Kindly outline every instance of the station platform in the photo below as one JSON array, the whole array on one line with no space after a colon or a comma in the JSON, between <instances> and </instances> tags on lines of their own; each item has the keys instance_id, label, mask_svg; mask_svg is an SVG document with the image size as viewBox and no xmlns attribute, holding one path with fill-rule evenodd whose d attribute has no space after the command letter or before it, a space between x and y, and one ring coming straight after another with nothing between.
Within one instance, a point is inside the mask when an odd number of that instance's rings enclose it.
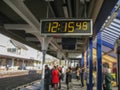
<instances>
[{"instance_id":1,"label":"station platform","mask_svg":"<svg viewBox=\"0 0 120 90\"><path fill-rule=\"evenodd\" d=\"M80 81L76 81L75 79L72 80L73 86L73 88L69 90L86 90L87 87L86 86L81 88L80 83ZM34 84L21 89L19 90L41 90L39 89L40 87L40 82L38 82L34 83ZM57 89L60 90L67 90L65 82L62 82L62 86L61 89ZM117 90L117 87L113 87L113 90ZM93 87L93 90L97 90L96 87ZM53 88L50 88L50 90L53 90Z\"/></svg>"}]
</instances>

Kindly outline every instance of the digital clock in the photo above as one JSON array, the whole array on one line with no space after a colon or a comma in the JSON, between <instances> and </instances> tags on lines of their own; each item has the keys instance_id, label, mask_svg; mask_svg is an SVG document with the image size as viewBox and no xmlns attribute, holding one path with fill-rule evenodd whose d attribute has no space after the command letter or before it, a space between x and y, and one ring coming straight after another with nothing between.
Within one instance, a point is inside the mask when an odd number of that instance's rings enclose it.
<instances>
[{"instance_id":1,"label":"digital clock","mask_svg":"<svg viewBox=\"0 0 120 90\"><path fill-rule=\"evenodd\" d=\"M41 29L40 27L41 31L41 35L92 35L92 20L90 19L43 19L45 20L41 20L40 22L41 26L40 24Z\"/></svg>"}]
</instances>

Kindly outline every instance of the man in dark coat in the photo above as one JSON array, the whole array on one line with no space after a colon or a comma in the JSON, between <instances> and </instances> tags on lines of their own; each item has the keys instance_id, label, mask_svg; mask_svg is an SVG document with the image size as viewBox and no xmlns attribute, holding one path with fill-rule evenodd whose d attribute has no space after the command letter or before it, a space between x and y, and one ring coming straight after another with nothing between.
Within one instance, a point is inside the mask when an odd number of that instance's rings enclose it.
<instances>
[{"instance_id":1,"label":"man in dark coat","mask_svg":"<svg viewBox=\"0 0 120 90\"><path fill-rule=\"evenodd\" d=\"M48 66L49 65L45 65L45 72L44 85L44 90L49 90L49 86L51 81L51 72Z\"/></svg>"},{"instance_id":2,"label":"man in dark coat","mask_svg":"<svg viewBox=\"0 0 120 90\"><path fill-rule=\"evenodd\" d=\"M72 89L72 76L71 69L69 67L66 72L66 78L67 90Z\"/></svg>"}]
</instances>

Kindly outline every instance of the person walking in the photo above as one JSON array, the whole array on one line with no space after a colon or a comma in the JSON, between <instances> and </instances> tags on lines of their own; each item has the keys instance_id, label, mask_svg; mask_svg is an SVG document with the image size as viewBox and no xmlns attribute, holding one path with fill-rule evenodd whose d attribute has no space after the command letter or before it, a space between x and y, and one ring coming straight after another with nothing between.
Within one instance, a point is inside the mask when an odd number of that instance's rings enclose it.
<instances>
[{"instance_id":1,"label":"person walking","mask_svg":"<svg viewBox=\"0 0 120 90\"><path fill-rule=\"evenodd\" d=\"M111 83L113 79L113 77L111 75L111 70L109 69L107 69L107 71L105 75L105 90L112 90L112 83Z\"/></svg>"},{"instance_id":2,"label":"person walking","mask_svg":"<svg viewBox=\"0 0 120 90\"><path fill-rule=\"evenodd\" d=\"M72 76L71 69L69 67L66 71L66 80L67 90L72 89Z\"/></svg>"},{"instance_id":3,"label":"person walking","mask_svg":"<svg viewBox=\"0 0 120 90\"><path fill-rule=\"evenodd\" d=\"M59 77L59 72L57 67L55 65L54 68L52 71L52 82L54 90L58 90Z\"/></svg>"},{"instance_id":4,"label":"person walking","mask_svg":"<svg viewBox=\"0 0 120 90\"><path fill-rule=\"evenodd\" d=\"M80 77L81 83L81 87L84 87L84 76L83 78L84 72L84 68L81 68L80 71Z\"/></svg>"}]
</instances>

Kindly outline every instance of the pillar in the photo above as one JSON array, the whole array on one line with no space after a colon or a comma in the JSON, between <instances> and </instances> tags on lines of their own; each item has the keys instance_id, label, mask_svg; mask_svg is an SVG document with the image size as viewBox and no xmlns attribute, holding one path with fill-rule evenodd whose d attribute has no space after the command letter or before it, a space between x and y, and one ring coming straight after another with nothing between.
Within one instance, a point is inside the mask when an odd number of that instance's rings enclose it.
<instances>
[{"instance_id":1,"label":"pillar","mask_svg":"<svg viewBox=\"0 0 120 90\"><path fill-rule=\"evenodd\" d=\"M59 65L61 65L61 61L63 58L61 51L58 51L57 53L57 57L61 60L59 60Z\"/></svg>"},{"instance_id":2,"label":"pillar","mask_svg":"<svg viewBox=\"0 0 120 90\"><path fill-rule=\"evenodd\" d=\"M88 67L88 49L87 47L86 54L86 67Z\"/></svg>"},{"instance_id":3,"label":"pillar","mask_svg":"<svg viewBox=\"0 0 120 90\"><path fill-rule=\"evenodd\" d=\"M66 62L66 58L65 61L65 67L67 65Z\"/></svg>"},{"instance_id":4,"label":"pillar","mask_svg":"<svg viewBox=\"0 0 120 90\"><path fill-rule=\"evenodd\" d=\"M73 62L72 61L71 59L70 66L71 67Z\"/></svg>"},{"instance_id":5,"label":"pillar","mask_svg":"<svg viewBox=\"0 0 120 90\"><path fill-rule=\"evenodd\" d=\"M120 36L117 41L117 78L118 90L120 90Z\"/></svg>"},{"instance_id":6,"label":"pillar","mask_svg":"<svg viewBox=\"0 0 120 90\"><path fill-rule=\"evenodd\" d=\"M22 70L26 69L26 63L25 65L24 60L22 60Z\"/></svg>"},{"instance_id":7,"label":"pillar","mask_svg":"<svg viewBox=\"0 0 120 90\"><path fill-rule=\"evenodd\" d=\"M70 63L68 64L70 68L70 65L71 61L69 60L68 62Z\"/></svg>"},{"instance_id":8,"label":"pillar","mask_svg":"<svg viewBox=\"0 0 120 90\"><path fill-rule=\"evenodd\" d=\"M81 65L82 69L84 66L84 53L82 53Z\"/></svg>"},{"instance_id":9,"label":"pillar","mask_svg":"<svg viewBox=\"0 0 120 90\"><path fill-rule=\"evenodd\" d=\"M14 66L14 60L16 59L12 58L12 69Z\"/></svg>"},{"instance_id":10,"label":"pillar","mask_svg":"<svg viewBox=\"0 0 120 90\"><path fill-rule=\"evenodd\" d=\"M102 53L101 46L102 42L101 37L101 33L99 32L97 36L97 90L102 90Z\"/></svg>"},{"instance_id":11,"label":"pillar","mask_svg":"<svg viewBox=\"0 0 120 90\"><path fill-rule=\"evenodd\" d=\"M59 65L61 65L61 58L59 61Z\"/></svg>"},{"instance_id":12,"label":"pillar","mask_svg":"<svg viewBox=\"0 0 120 90\"><path fill-rule=\"evenodd\" d=\"M75 59L74 61L74 68L75 66Z\"/></svg>"},{"instance_id":13,"label":"pillar","mask_svg":"<svg viewBox=\"0 0 120 90\"><path fill-rule=\"evenodd\" d=\"M92 62L93 58L92 46L93 47L92 41L92 37L90 37L89 44L90 52L89 65L89 90L92 90L93 88L92 84L93 72L93 60Z\"/></svg>"},{"instance_id":14,"label":"pillar","mask_svg":"<svg viewBox=\"0 0 120 90\"><path fill-rule=\"evenodd\" d=\"M41 41L40 39L40 41L42 45L42 72L41 85L40 83L41 87L40 85L40 90L44 90L44 83L45 69L45 58L47 49L49 44L52 39L52 38L43 37Z\"/></svg>"}]
</instances>

